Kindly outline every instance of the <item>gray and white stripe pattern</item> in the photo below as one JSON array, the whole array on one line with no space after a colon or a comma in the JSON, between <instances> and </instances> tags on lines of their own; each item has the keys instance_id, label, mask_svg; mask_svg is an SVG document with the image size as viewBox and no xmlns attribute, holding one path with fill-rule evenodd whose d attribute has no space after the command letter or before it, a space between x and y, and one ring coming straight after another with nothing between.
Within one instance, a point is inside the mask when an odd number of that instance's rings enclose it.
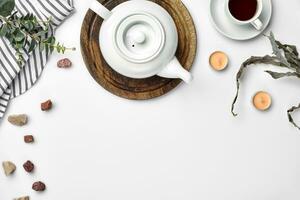
<instances>
[{"instance_id":1,"label":"gray and white stripe pattern","mask_svg":"<svg viewBox=\"0 0 300 200\"><path fill-rule=\"evenodd\" d=\"M0 37L0 119L2 118L8 105L10 100L24 93L33 86L40 76L44 68L50 54L50 52L46 51L40 52L38 48L29 54L27 53L28 48L24 48L25 57L25 64L21 66L18 64L15 55L15 50L11 47L9 42L4 38ZM50 18L52 19L52 24L50 30L45 36L46 37L53 35L56 28L62 23L65 18L71 14L74 8L73 5L73 0L16 0L16 9L19 15L25 15L28 13L32 13L40 20L46 20Z\"/></svg>"}]
</instances>

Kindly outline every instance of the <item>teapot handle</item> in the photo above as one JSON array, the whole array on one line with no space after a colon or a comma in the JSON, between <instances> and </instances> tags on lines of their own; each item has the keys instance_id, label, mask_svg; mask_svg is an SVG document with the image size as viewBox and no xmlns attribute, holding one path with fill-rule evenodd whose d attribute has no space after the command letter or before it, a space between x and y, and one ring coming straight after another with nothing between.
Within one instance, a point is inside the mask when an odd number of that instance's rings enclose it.
<instances>
[{"instance_id":1,"label":"teapot handle","mask_svg":"<svg viewBox=\"0 0 300 200\"><path fill-rule=\"evenodd\" d=\"M98 15L104 19L104 20L108 19L111 15L111 11L110 11L100 3L96 0L92 0L92 2L90 8L93 11Z\"/></svg>"},{"instance_id":2,"label":"teapot handle","mask_svg":"<svg viewBox=\"0 0 300 200\"><path fill-rule=\"evenodd\" d=\"M174 57L170 62L158 75L159 76L167 78L179 78L183 80L184 82L189 83L191 82L193 78L191 74L191 73L184 69L176 57Z\"/></svg>"}]
</instances>

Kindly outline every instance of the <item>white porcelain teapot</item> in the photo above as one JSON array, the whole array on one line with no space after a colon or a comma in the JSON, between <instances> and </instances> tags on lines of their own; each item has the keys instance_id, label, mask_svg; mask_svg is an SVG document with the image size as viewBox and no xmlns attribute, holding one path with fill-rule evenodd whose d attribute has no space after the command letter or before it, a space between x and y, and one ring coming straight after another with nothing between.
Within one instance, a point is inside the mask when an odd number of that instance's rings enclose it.
<instances>
[{"instance_id":1,"label":"white porcelain teapot","mask_svg":"<svg viewBox=\"0 0 300 200\"><path fill-rule=\"evenodd\" d=\"M111 11L110 11L96 0L93 0L90 8L97 14L104 19L100 32L99 40L102 53L107 63L116 71L125 76L138 79L150 77L156 75L168 78L179 78L188 83L192 80L192 75L182 67L175 55L178 43L178 35L175 23L167 11L157 4L146 0L133 0L127 1L117 6Z\"/></svg>"}]
</instances>

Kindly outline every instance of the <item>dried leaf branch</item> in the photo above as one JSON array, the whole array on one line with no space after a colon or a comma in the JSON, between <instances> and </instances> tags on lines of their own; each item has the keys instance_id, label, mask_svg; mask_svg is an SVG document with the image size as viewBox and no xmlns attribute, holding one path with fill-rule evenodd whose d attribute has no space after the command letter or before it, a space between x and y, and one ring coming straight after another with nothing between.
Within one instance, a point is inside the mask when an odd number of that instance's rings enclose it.
<instances>
[{"instance_id":1,"label":"dried leaf branch","mask_svg":"<svg viewBox=\"0 0 300 200\"><path fill-rule=\"evenodd\" d=\"M237 88L236 95L234 99L232 104L231 111L234 116L237 116L237 113L234 112L235 105L237 101L239 95L240 85L241 80L242 76L245 72L246 68L253 64L269 64L282 67L286 67L286 65L280 61L277 57L267 55L263 57L253 56L248 59L243 63L242 64L236 76L236 82Z\"/></svg>"},{"instance_id":2,"label":"dried leaf branch","mask_svg":"<svg viewBox=\"0 0 300 200\"><path fill-rule=\"evenodd\" d=\"M275 72L268 70L264 72L270 74L272 78L277 79L289 77L293 77L300 78L300 60L298 51L296 46L293 45L283 44L275 39L274 34L271 32L269 36L266 36L269 38L273 51L273 56L267 55L262 57L258 56L253 56L248 59L244 62L242 64L236 76L236 81L237 89L236 94L231 107L231 111L234 116L237 116L237 113L234 112L236 103L239 95L241 80L242 76L245 72L246 68L251 65L262 64L268 64L283 68L289 69L289 72L283 73ZM294 121L291 115L296 110L300 109L300 105L293 107L287 111L289 120L292 124L300 130L300 128Z\"/></svg>"},{"instance_id":3,"label":"dried leaf branch","mask_svg":"<svg viewBox=\"0 0 300 200\"><path fill-rule=\"evenodd\" d=\"M300 103L298 106L294 106L287 111L289 122L293 124L294 126L300 130L300 127L295 123L293 118L291 114L295 111L299 109L300 109Z\"/></svg>"}]
</instances>

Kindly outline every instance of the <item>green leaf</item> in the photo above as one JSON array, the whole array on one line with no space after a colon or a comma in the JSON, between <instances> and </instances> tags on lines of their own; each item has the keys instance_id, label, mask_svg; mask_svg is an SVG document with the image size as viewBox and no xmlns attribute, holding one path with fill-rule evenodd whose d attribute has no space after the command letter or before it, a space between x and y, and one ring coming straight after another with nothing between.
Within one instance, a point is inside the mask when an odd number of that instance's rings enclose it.
<instances>
[{"instance_id":1,"label":"green leaf","mask_svg":"<svg viewBox=\"0 0 300 200\"><path fill-rule=\"evenodd\" d=\"M8 42L13 43L14 39L12 34L10 33L9 32L6 36L6 38L10 41Z\"/></svg>"},{"instance_id":2,"label":"green leaf","mask_svg":"<svg viewBox=\"0 0 300 200\"><path fill-rule=\"evenodd\" d=\"M49 38L48 36L47 42L52 45L55 43L55 39L54 36L50 36Z\"/></svg>"},{"instance_id":3,"label":"green leaf","mask_svg":"<svg viewBox=\"0 0 300 200\"><path fill-rule=\"evenodd\" d=\"M12 12L15 6L15 0L0 0L0 15L5 17L9 16Z\"/></svg>"},{"instance_id":4,"label":"green leaf","mask_svg":"<svg viewBox=\"0 0 300 200\"><path fill-rule=\"evenodd\" d=\"M35 40L32 40L30 44L29 51L28 49L29 53L33 51L36 47L37 44Z\"/></svg>"},{"instance_id":5,"label":"green leaf","mask_svg":"<svg viewBox=\"0 0 300 200\"><path fill-rule=\"evenodd\" d=\"M52 38L50 43L51 45L55 45L56 40L52 35L51 39Z\"/></svg>"},{"instance_id":6,"label":"green leaf","mask_svg":"<svg viewBox=\"0 0 300 200\"><path fill-rule=\"evenodd\" d=\"M19 30L15 33L14 40L18 42L25 40L23 39L25 39L25 35Z\"/></svg>"},{"instance_id":7,"label":"green leaf","mask_svg":"<svg viewBox=\"0 0 300 200\"><path fill-rule=\"evenodd\" d=\"M25 27L28 32L31 32L34 28L34 24L30 21L26 21L24 22L23 23L24 28Z\"/></svg>"},{"instance_id":8,"label":"green leaf","mask_svg":"<svg viewBox=\"0 0 300 200\"><path fill-rule=\"evenodd\" d=\"M39 47L40 51L44 51L45 49L45 44L44 43L40 43Z\"/></svg>"},{"instance_id":9,"label":"green leaf","mask_svg":"<svg viewBox=\"0 0 300 200\"><path fill-rule=\"evenodd\" d=\"M14 46L16 50L22 49L23 45L23 42L17 42L13 44L15 45Z\"/></svg>"},{"instance_id":10,"label":"green leaf","mask_svg":"<svg viewBox=\"0 0 300 200\"><path fill-rule=\"evenodd\" d=\"M62 50L61 48L62 54L65 54L66 48L65 46L62 46Z\"/></svg>"},{"instance_id":11,"label":"green leaf","mask_svg":"<svg viewBox=\"0 0 300 200\"><path fill-rule=\"evenodd\" d=\"M3 24L1 28L0 29L0 35L1 37L6 36L6 35L9 31L9 29L7 25L8 24Z\"/></svg>"}]
</instances>

